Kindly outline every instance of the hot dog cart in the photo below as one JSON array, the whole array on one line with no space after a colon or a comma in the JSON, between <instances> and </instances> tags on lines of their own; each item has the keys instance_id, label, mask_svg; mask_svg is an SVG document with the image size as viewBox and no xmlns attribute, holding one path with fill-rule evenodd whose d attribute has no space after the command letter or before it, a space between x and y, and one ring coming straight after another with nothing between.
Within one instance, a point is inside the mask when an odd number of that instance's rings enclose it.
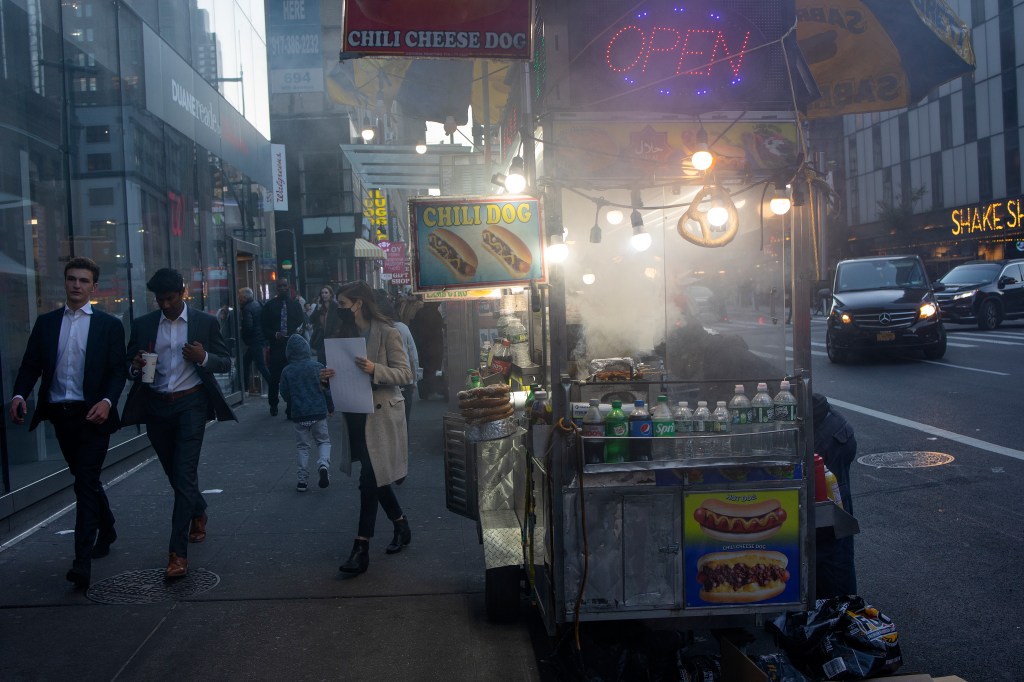
<instances>
[{"instance_id":1,"label":"hot dog cart","mask_svg":"<svg viewBox=\"0 0 1024 682\"><path fill-rule=\"evenodd\" d=\"M588 257L547 266L547 284L518 295L532 298L522 313L538 342L534 351L551 394L556 424L529 427L523 416L515 433L491 440L467 439L465 422L453 413L444 421L448 508L476 520L485 551L487 614L500 619L517 613L520 583L526 586L550 633L577 621L673 618L693 628L757 623L784 610L805 608L813 602L815 528L835 524L840 534L856 532L856 522L830 502L815 505L811 425L810 306L792 302L810 301L811 223L823 199L808 181L806 202L784 217L759 215L765 184L730 189L738 225L732 242L711 250L677 236L695 188L647 188L625 191L591 184L589 192L566 184L544 192L546 232L584 233L595 208L642 206L653 243L651 251L622 255L628 241L623 231L606 230L607 245L575 241ZM740 383L750 399L762 381L774 397L784 379L789 381L798 404L795 421L735 427L728 433L693 433L653 439L653 457L639 461L588 462L583 455L588 443L578 427L580 405L595 397L602 406L619 399L627 412L636 399L651 407L664 394L670 404L727 401ZM608 377L592 371L594 359L632 354L627 374ZM479 315L468 307L449 307L448 330L479 324ZM545 122L545 139L557 140L566 127L581 130L578 116L567 122L555 118ZM794 122L774 121L771 129L786 140L796 135ZM611 267L594 275L598 263L607 257ZM766 128L762 120L745 128ZM636 131L650 125L632 122ZM474 353L461 352L470 364Z\"/></svg>"}]
</instances>

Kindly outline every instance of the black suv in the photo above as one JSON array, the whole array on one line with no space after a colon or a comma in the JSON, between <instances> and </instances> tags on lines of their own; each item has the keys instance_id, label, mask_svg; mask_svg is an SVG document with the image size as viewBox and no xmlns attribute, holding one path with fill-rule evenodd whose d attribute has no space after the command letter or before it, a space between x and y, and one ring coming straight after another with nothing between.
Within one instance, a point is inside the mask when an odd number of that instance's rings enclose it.
<instances>
[{"instance_id":1,"label":"black suv","mask_svg":"<svg viewBox=\"0 0 1024 682\"><path fill-rule=\"evenodd\" d=\"M844 362L852 352L871 350L922 350L928 359L938 359L944 357L947 342L934 292L943 290L940 283L930 284L922 261L916 256L884 256L840 261L837 266L832 293L832 304L827 323L826 346L829 359L834 363Z\"/></svg>"},{"instance_id":2,"label":"black suv","mask_svg":"<svg viewBox=\"0 0 1024 682\"><path fill-rule=\"evenodd\" d=\"M936 295L943 319L958 323L976 323L981 330L992 330L999 326L1003 320L1024 318L1024 260L1007 260L1003 261L973 261L956 266L939 280L946 288Z\"/></svg>"}]
</instances>

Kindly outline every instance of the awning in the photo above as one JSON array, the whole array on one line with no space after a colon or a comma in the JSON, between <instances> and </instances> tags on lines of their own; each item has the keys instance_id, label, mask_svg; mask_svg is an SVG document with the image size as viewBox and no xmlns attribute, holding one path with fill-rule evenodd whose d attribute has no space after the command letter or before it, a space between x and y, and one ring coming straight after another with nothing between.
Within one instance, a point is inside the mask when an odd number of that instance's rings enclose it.
<instances>
[{"instance_id":1,"label":"awning","mask_svg":"<svg viewBox=\"0 0 1024 682\"><path fill-rule=\"evenodd\" d=\"M377 259L382 260L386 258L385 252L379 247L362 238L356 238L354 245L354 257L365 259Z\"/></svg>"},{"instance_id":2,"label":"awning","mask_svg":"<svg viewBox=\"0 0 1024 682\"><path fill-rule=\"evenodd\" d=\"M417 154L413 146L386 145L344 144L340 148L364 186L370 188L419 190L442 187L442 160L448 157L456 157L450 162L458 164L482 163L482 154L472 154L472 147L456 145L429 145L426 154Z\"/></svg>"}]
</instances>

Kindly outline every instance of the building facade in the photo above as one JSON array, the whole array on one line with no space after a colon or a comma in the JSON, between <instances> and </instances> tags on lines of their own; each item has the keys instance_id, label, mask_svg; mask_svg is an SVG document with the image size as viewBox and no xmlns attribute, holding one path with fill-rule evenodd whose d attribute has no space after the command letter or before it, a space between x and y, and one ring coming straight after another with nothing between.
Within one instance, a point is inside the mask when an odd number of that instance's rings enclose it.
<instances>
[{"instance_id":1,"label":"building facade","mask_svg":"<svg viewBox=\"0 0 1024 682\"><path fill-rule=\"evenodd\" d=\"M4 294L0 299L0 388L7 400L35 317L64 303L63 268L69 257L88 256L100 264L101 276L93 304L123 320L127 331L132 319L157 307L144 283L159 267L176 267L186 278L191 305L221 316L224 334L240 362L234 311L237 287L266 288L274 275L273 216L268 189L271 177L265 19L262 4L228 0L76 0L0 0L3 49L0 61L5 96L0 101L0 193L0 277ZM46 424L32 432L10 425L0 432L0 519L70 484L52 429ZM140 429L123 429L113 436L108 465L146 446ZM236 368L219 378L224 392L241 401L241 381Z\"/></svg>"},{"instance_id":2,"label":"building facade","mask_svg":"<svg viewBox=\"0 0 1024 682\"><path fill-rule=\"evenodd\" d=\"M964 260L1024 257L1024 203L1021 167L1021 130L1024 99L1024 4L1021 0L950 0L952 9L971 26L976 62L975 74L949 82L915 107L882 113L847 116L843 122L845 169L844 197L847 228L836 229L841 258L894 253L916 253L924 258L933 276L940 276Z\"/></svg>"}]
</instances>

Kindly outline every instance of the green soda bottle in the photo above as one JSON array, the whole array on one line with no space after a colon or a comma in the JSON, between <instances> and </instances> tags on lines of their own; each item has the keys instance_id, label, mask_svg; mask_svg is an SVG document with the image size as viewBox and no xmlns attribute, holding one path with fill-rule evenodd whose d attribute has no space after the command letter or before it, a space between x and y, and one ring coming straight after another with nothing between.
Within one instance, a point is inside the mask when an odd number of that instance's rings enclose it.
<instances>
[{"instance_id":1,"label":"green soda bottle","mask_svg":"<svg viewBox=\"0 0 1024 682\"><path fill-rule=\"evenodd\" d=\"M622 402L615 399L612 403L612 409L605 418L604 422L605 428L605 436L609 437L605 442L604 459L606 463L620 463L626 461L628 450L628 418L622 410Z\"/></svg>"}]
</instances>

